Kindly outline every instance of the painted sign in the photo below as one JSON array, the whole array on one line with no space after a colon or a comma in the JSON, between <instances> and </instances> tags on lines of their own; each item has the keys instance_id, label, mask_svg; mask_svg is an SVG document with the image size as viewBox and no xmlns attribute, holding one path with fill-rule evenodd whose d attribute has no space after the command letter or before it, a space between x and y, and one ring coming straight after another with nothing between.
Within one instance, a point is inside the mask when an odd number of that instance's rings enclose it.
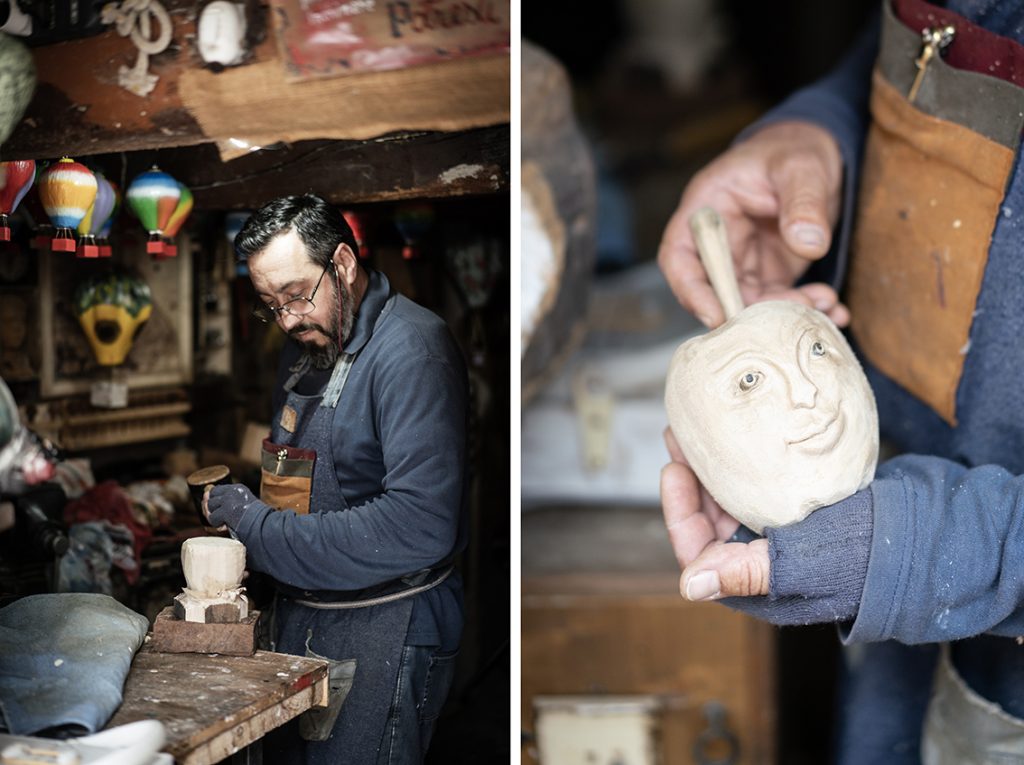
<instances>
[{"instance_id":1,"label":"painted sign","mask_svg":"<svg viewBox=\"0 0 1024 765\"><path fill-rule=\"evenodd\" d=\"M274 11L274 24L282 57L286 64L290 81L343 75L357 72L391 70L457 58L508 51L510 42L510 0L271 0Z\"/></svg>"}]
</instances>

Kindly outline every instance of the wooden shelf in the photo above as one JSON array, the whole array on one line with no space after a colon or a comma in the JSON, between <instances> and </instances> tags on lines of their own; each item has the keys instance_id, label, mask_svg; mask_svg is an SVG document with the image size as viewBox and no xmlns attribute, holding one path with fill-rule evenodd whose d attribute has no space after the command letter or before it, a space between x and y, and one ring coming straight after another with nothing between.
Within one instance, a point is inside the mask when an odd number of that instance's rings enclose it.
<instances>
[{"instance_id":1,"label":"wooden shelf","mask_svg":"<svg viewBox=\"0 0 1024 765\"><path fill-rule=\"evenodd\" d=\"M204 66L195 49L195 6L180 0L166 2L174 24L171 47L150 59L150 73L160 76L156 87L147 97L136 96L117 85L118 68L134 64L136 48L111 30L94 37L33 48L39 84L24 117L2 148L3 159L46 159L205 146L202 172L178 178L196 187L196 207L223 206L227 196L235 207L255 186L264 201L270 189L319 185L348 189L337 202L485 193L507 188L510 147L510 57L507 53L453 60L392 71L359 73L303 82L289 82L272 33L268 33L245 64L215 73ZM228 173L229 159L237 159L245 165ZM292 147L315 141L314 151ZM281 169L296 163L293 173Z\"/></svg>"}]
</instances>

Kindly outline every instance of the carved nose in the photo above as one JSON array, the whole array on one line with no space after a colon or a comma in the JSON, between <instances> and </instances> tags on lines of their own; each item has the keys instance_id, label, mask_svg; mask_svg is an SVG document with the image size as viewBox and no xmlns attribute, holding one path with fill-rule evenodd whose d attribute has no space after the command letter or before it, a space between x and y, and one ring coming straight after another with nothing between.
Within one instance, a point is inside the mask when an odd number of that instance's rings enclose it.
<instances>
[{"instance_id":1,"label":"carved nose","mask_svg":"<svg viewBox=\"0 0 1024 765\"><path fill-rule=\"evenodd\" d=\"M797 408L812 408L815 406L818 389L809 379L800 374L791 382L790 389L790 395L793 405Z\"/></svg>"}]
</instances>

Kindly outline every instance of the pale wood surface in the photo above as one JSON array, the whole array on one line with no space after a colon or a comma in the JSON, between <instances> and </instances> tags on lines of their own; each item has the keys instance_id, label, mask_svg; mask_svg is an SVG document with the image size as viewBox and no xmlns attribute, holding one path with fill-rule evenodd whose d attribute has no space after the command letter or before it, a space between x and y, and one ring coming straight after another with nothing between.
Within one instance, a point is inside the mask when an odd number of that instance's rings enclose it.
<instances>
[{"instance_id":1,"label":"pale wood surface","mask_svg":"<svg viewBox=\"0 0 1024 765\"><path fill-rule=\"evenodd\" d=\"M731 318L739 313L744 306L735 273L732 255L723 221L717 212L710 208L701 208L692 215L689 222L701 260L716 295L724 310L726 319Z\"/></svg>"},{"instance_id":2,"label":"pale wood surface","mask_svg":"<svg viewBox=\"0 0 1024 765\"><path fill-rule=\"evenodd\" d=\"M263 651L249 657L197 654L169 654L155 652L145 645L136 655L125 685L123 703L107 726L111 727L144 719L159 719L167 729L168 742L163 750L173 755L179 765L205 765L218 762L259 739L268 732L314 706L325 706L327 702L327 663L322 661Z\"/></svg>"}]
</instances>

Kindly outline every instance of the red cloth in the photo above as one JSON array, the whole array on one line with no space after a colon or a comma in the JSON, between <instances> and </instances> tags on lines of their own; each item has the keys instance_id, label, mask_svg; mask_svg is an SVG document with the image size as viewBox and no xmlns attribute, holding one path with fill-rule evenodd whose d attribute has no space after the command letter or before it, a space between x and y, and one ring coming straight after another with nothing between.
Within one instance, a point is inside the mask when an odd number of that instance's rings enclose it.
<instances>
[{"instance_id":1,"label":"red cloth","mask_svg":"<svg viewBox=\"0 0 1024 765\"><path fill-rule=\"evenodd\" d=\"M911 29L921 33L925 28L950 24L957 30L953 42L942 52L943 60L953 67L995 77L1024 86L1024 46L1009 38L998 35L972 23L956 13L921 0L895 0L893 6L897 17Z\"/></svg>"},{"instance_id":2,"label":"red cloth","mask_svg":"<svg viewBox=\"0 0 1024 765\"><path fill-rule=\"evenodd\" d=\"M79 498L67 504L64 511L64 520L67 525L103 520L126 526L132 533L134 541L133 546L136 562L141 563L141 553L152 538L152 531L148 526L139 522L132 513L132 501L116 481L110 480L96 485ZM140 570L138 566L134 569L123 569L127 581L131 584L137 582Z\"/></svg>"}]
</instances>

